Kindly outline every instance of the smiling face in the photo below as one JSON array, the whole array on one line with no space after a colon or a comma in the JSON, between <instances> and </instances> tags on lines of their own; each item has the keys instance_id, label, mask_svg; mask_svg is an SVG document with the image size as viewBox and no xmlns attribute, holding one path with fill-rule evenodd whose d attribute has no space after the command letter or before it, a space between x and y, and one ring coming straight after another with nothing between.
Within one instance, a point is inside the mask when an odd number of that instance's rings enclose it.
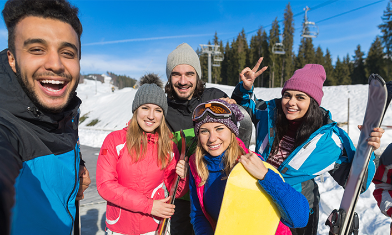
<instances>
[{"instance_id":1,"label":"smiling face","mask_svg":"<svg viewBox=\"0 0 392 235\"><path fill-rule=\"evenodd\" d=\"M307 112L309 108L310 102L310 98L306 93L298 91L290 90L286 90L283 95L282 100L281 102L283 111L287 119L293 121L293 120L297 120L303 117Z\"/></svg>"},{"instance_id":2,"label":"smiling face","mask_svg":"<svg viewBox=\"0 0 392 235\"><path fill-rule=\"evenodd\" d=\"M138 125L142 128L144 132L149 133L153 133L160 125L162 121L163 117L163 110L160 106L153 104L142 104L136 111Z\"/></svg>"},{"instance_id":3,"label":"smiling face","mask_svg":"<svg viewBox=\"0 0 392 235\"><path fill-rule=\"evenodd\" d=\"M79 42L77 34L71 25L58 20L31 16L28 16L20 21L15 28L15 55L8 51L8 60L11 67L16 74L22 86L26 93L35 105L42 110L57 113L66 107L78 84L80 70L79 51Z\"/></svg>"},{"instance_id":4,"label":"smiling face","mask_svg":"<svg viewBox=\"0 0 392 235\"><path fill-rule=\"evenodd\" d=\"M190 100L192 97L195 91L197 82L197 75L196 71L192 66L185 64L181 64L177 66L172 70L171 75L171 83L175 92L179 99L186 100Z\"/></svg>"},{"instance_id":5,"label":"smiling face","mask_svg":"<svg viewBox=\"0 0 392 235\"><path fill-rule=\"evenodd\" d=\"M199 133L199 140L204 150L212 156L218 156L224 152L229 146L231 142L232 138L232 134L231 130L221 123L206 123L200 126Z\"/></svg>"}]
</instances>

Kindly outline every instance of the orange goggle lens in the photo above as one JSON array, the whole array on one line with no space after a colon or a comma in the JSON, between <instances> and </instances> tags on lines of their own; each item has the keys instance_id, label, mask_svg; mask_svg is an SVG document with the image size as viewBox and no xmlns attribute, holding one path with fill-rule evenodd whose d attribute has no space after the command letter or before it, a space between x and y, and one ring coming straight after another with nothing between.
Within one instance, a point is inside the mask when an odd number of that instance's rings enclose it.
<instances>
[{"instance_id":1,"label":"orange goggle lens","mask_svg":"<svg viewBox=\"0 0 392 235\"><path fill-rule=\"evenodd\" d=\"M208 103L203 103L197 106L193 113L193 121L196 121L203 116L207 111L211 113L213 116L220 117L227 117L231 116L232 113L230 109L225 105L221 103L217 102L212 102Z\"/></svg>"}]
</instances>

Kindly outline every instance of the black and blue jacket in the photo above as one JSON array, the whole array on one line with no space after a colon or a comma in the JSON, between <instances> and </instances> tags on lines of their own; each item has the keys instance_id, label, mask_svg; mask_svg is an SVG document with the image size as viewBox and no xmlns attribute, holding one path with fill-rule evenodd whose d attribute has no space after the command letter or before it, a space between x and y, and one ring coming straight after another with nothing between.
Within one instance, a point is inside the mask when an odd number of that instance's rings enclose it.
<instances>
[{"instance_id":1,"label":"black and blue jacket","mask_svg":"<svg viewBox=\"0 0 392 235\"><path fill-rule=\"evenodd\" d=\"M80 99L75 95L62 113L55 114L42 112L35 106L24 92L8 62L6 49L0 53L0 185L0 234L62 234L66 235L71 234L76 213L75 200L79 187L78 175L80 162L80 151L78 140L77 120L79 111Z\"/></svg>"}]
</instances>

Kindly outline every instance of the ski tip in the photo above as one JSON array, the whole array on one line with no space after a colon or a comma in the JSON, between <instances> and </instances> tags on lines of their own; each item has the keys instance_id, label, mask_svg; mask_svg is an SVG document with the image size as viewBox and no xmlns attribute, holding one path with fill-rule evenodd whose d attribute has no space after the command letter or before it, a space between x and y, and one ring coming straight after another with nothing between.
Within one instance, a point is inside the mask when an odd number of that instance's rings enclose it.
<instances>
[{"instance_id":1,"label":"ski tip","mask_svg":"<svg viewBox=\"0 0 392 235\"><path fill-rule=\"evenodd\" d=\"M373 80L375 80L379 82L379 84L380 82L383 87L384 85L385 87L386 83L382 77L380 75L376 74L371 74L369 77L368 81L369 85L372 81Z\"/></svg>"}]
</instances>

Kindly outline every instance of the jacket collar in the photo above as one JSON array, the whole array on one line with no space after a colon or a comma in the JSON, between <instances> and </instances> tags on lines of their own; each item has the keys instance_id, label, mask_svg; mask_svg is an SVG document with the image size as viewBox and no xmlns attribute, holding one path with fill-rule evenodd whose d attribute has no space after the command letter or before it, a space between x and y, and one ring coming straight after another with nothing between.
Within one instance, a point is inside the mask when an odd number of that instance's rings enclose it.
<instances>
[{"instance_id":1,"label":"jacket collar","mask_svg":"<svg viewBox=\"0 0 392 235\"><path fill-rule=\"evenodd\" d=\"M189 100L181 100L177 98L167 100L169 105L170 106L176 109L184 115L188 116L188 115L192 114L193 110L195 109L200 102L200 99L196 97L193 97Z\"/></svg>"}]
</instances>

